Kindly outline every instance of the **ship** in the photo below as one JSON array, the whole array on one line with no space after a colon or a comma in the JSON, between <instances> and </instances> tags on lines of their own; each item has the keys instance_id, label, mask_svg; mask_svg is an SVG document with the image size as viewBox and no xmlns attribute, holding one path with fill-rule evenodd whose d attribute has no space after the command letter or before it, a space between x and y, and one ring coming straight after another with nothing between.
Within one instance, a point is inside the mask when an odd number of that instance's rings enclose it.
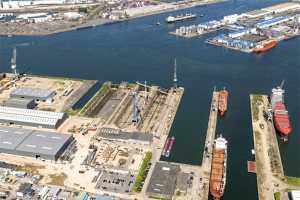
<instances>
[{"instance_id":1,"label":"ship","mask_svg":"<svg viewBox=\"0 0 300 200\"><path fill-rule=\"evenodd\" d=\"M279 134L284 138L282 139L287 139L287 138L290 134L292 132L292 128L289 115L284 102L284 95L285 91L283 88L284 81L282 81L281 85L277 87L272 89L271 99L271 103L273 114L273 119L275 128Z\"/></svg>"},{"instance_id":2,"label":"ship","mask_svg":"<svg viewBox=\"0 0 300 200\"><path fill-rule=\"evenodd\" d=\"M165 156L168 148L169 148L170 142L170 138L167 138L167 139L164 145L161 155L164 156Z\"/></svg>"},{"instance_id":3,"label":"ship","mask_svg":"<svg viewBox=\"0 0 300 200\"><path fill-rule=\"evenodd\" d=\"M219 91L218 109L220 113L221 116L223 116L227 110L228 92L225 88L223 90Z\"/></svg>"},{"instance_id":4,"label":"ship","mask_svg":"<svg viewBox=\"0 0 300 200\"><path fill-rule=\"evenodd\" d=\"M183 15L178 15L174 17L175 16L169 16L166 18L166 22L169 23L174 23L180 21L188 20L189 19L193 19L197 17L197 15L195 14L187 14Z\"/></svg>"},{"instance_id":5,"label":"ship","mask_svg":"<svg viewBox=\"0 0 300 200\"><path fill-rule=\"evenodd\" d=\"M213 198L213 200L220 200L221 198L224 194L226 184L226 180L227 160L227 140L220 135L217 139L214 140L212 156L211 174L210 179L210 193Z\"/></svg>"},{"instance_id":6,"label":"ship","mask_svg":"<svg viewBox=\"0 0 300 200\"><path fill-rule=\"evenodd\" d=\"M257 45L253 50L254 53L262 53L267 51L275 47L278 43L278 41L273 39L265 41L260 44Z\"/></svg>"},{"instance_id":7,"label":"ship","mask_svg":"<svg viewBox=\"0 0 300 200\"><path fill-rule=\"evenodd\" d=\"M174 144L175 144L175 138L173 135L170 139L170 141L166 151L165 157L169 158L168 157L170 156L171 152L172 149Z\"/></svg>"}]
</instances>

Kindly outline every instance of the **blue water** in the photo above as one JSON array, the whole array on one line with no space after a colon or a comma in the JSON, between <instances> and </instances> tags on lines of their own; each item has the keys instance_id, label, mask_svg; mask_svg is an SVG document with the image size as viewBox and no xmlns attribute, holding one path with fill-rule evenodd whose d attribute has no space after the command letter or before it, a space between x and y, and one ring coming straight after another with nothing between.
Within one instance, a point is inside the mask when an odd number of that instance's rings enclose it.
<instances>
[{"instance_id":1,"label":"blue water","mask_svg":"<svg viewBox=\"0 0 300 200\"><path fill-rule=\"evenodd\" d=\"M166 25L163 21L169 14L165 13L155 16L149 16L127 22L78 31L58 34L44 37L22 37L0 38L0 71L9 71L9 62L13 46L18 45L18 66L20 71L30 68L30 73L37 74L74 77L88 79L96 79L102 82L109 80L118 82L123 81L146 81L166 87L171 87L172 81L173 59L177 58L179 84L185 87L185 93L170 134L176 135L176 142L170 160L174 161L200 165L207 126L211 96L214 85L220 88L224 86L230 91L229 108L225 118L218 121L218 133L222 133L229 140L228 179L224 200L257 200L256 176L247 172L247 160L253 159L250 152L253 147L249 100L249 93L269 93L271 88L279 84L282 79L286 80L285 88L287 93L286 100L293 124L294 130L287 144L280 144L284 167L286 175L300 176L300 159L298 155L300 142L298 121L300 116L299 108L300 62L300 38L298 38L283 42L266 54L262 55L248 54L213 46L203 43L208 38L216 34L210 34L194 39L188 39L177 38L167 33L180 25ZM194 21L184 22L185 25L215 19L219 19L226 15L242 12L271 5L284 1L276 0L237 0L218 4L194 8L187 10L206 15ZM155 26L157 21L161 22L161 26ZM173 13L183 13L186 11L178 11Z\"/></svg>"}]
</instances>

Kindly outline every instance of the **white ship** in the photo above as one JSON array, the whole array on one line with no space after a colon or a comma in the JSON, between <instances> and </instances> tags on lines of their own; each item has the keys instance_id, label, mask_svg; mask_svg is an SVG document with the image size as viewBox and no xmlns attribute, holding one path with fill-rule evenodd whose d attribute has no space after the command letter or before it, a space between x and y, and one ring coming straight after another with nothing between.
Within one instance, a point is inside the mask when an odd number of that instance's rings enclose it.
<instances>
[{"instance_id":1,"label":"white ship","mask_svg":"<svg viewBox=\"0 0 300 200\"><path fill-rule=\"evenodd\" d=\"M197 16L198 15L194 14L189 13L191 14L180 15L174 16L176 17L172 16L168 16L166 19L166 22L169 23L173 23L178 21L182 21L184 20L196 18Z\"/></svg>"}]
</instances>

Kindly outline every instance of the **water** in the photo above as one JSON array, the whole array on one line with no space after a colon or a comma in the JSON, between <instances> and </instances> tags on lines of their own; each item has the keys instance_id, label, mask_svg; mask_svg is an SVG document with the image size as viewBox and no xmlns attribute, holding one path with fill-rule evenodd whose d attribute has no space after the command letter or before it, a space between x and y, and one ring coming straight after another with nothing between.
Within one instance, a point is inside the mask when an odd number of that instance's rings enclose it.
<instances>
[{"instance_id":1,"label":"water","mask_svg":"<svg viewBox=\"0 0 300 200\"><path fill-rule=\"evenodd\" d=\"M176 135L176 143L171 156L169 160L193 164L199 164L201 160L207 125L212 90L215 85L221 88L225 86L230 91L229 104L229 109L224 119L218 120L218 133L222 133L229 140L228 179L224 200L252 200L257 199L256 176L247 172L247 160L252 159L250 151L253 147L249 100L249 94L258 92L269 93L271 88L279 84L282 79L286 80L285 88L287 93L286 100L293 124L294 130L287 144L280 144L281 152L286 175L300 176L300 160L298 148L300 144L298 120L300 116L299 107L300 38L282 42L274 49L264 55L247 54L205 44L204 41L213 34L189 40L174 37L166 33L180 25L166 25L163 21L168 13L133 20L129 22L99 27L98 28L59 34L45 37L24 37L0 38L0 71L9 71L9 62L13 46L20 44L18 48L18 66L20 71L30 68L30 73L34 74L53 75L73 77L88 79L98 79L101 83L107 80L119 82L124 80L129 81L146 81L168 87L172 85L173 60L177 56L178 76L180 85L185 86L185 93L170 134ZM225 15L239 13L274 4L283 1L277 0L237 0L224 3L194 8L187 10L206 15L196 21L201 22L211 19L219 19ZM157 21L161 22L161 26L155 26ZM183 24L191 24L195 22L191 21ZM173 13L183 13L179 11Z\"/></svg>"}]
</instances>

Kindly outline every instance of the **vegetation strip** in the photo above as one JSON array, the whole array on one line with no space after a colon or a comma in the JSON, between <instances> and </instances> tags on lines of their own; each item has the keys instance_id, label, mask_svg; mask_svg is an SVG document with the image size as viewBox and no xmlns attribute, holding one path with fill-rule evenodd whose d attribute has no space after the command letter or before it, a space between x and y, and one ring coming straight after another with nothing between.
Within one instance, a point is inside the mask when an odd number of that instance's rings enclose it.
<instances>
[{"instance_id":1,"label":"vegetation strip","mask_svg":"<svg viewBox=\"0 0 300 200\"><path fill-rule=\"evenodd\" d=\"M146 175L146 171L148 167L152 157L152 153L151 152L147 152L140 168L140 170L136 178L135 183L133 187L133 191L136 192L140 192L142 188L142 182L146 179L147 173Z\"/></svg>"}]
</instances>

